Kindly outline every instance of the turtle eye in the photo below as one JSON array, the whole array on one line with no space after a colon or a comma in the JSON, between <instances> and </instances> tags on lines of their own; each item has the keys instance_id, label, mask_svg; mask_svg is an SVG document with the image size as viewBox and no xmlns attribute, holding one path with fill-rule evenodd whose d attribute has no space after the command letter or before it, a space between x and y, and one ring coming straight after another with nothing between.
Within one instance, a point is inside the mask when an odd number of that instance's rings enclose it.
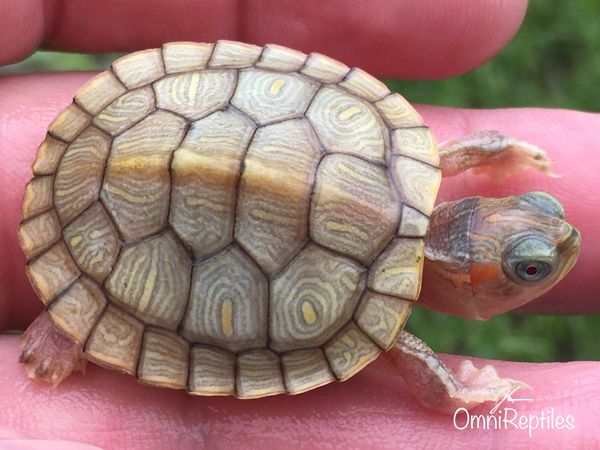
<instances>
[{"instance_id":1,"label":"turtle eye","mask_svg":"<svg viewBox=\"0 0 600 450\"><path fill-rule=\"evenodd\" d=\"M551 265L544 261L520 261L515 266L515 272L521 279L525 281L532 282L538 281L544 278L553 271Z\"/></svg>"},{"instance_id":2,"label":"turtle eye","mask_svg":"<svg viewBox=\"0 0 600 450\"><path fill-rule=\"evenodd\" d=\"M543 280L553 273L555 267L558 267L558 254L555 246L545 239L539 236L528 236L518 241L509 248L503 259L503 265L505 273L516 282L521 283L532 283L539 282Z\"/></svg>"}]
</instances>

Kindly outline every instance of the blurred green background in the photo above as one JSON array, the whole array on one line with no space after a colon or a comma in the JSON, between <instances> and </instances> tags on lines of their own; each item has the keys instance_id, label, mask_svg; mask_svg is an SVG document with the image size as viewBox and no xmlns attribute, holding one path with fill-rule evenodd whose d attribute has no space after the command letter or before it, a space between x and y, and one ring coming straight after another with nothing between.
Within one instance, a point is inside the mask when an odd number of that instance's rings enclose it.
<instances>
[{"instance_id":1,"label":"blurred green background","mask_svg":"<svg viewBox=\"0 0 600 450\"><path fill-rule=\"evenodd\" d=\"M600 112L600 0L578 0L567 2L558 2L551 0L532 0L523 26L513 41L492 61L464 76L435 81L386 80L391 89L399 91L412 102L461 107L547 106ZM600 359L600 316L532 316L508 314L483 322L474 322L430 312L419 308L412 314L408 327L431 345L435 351L520 361L554 361ZM37 52L25 61L0 69L0 73L65 70L95 70L108 67L117 54L86 55L51 52Z\"/></svg>"}]
</instances>

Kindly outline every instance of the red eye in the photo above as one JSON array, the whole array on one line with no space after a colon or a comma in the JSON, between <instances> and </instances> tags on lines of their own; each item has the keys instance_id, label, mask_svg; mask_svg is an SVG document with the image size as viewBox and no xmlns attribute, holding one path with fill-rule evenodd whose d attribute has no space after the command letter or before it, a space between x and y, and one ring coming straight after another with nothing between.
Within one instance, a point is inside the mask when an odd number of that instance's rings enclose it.
<instances>
[{"instance_id":1,"label":"red eye","mask_svg":"<svg viewBox=\"0 0 600 450\"><path fill-rule=\"evenodd\" d=\"M513 268L521 280L528 282L533 282L538 281L543 279L552 272L552 267L547 263L543 261L521 261Z\"/></svg>"},{"instance_id":2,"label":"red eye","mask_svg":"<svg viewBox=\"0 0 600 450\"><path fill-rule=\"evenodd\" d=\"M538 272L538 270L536 266L531 265L527 267L526 271L529 276L535 276Z\"/></svg>"}]
</instances>

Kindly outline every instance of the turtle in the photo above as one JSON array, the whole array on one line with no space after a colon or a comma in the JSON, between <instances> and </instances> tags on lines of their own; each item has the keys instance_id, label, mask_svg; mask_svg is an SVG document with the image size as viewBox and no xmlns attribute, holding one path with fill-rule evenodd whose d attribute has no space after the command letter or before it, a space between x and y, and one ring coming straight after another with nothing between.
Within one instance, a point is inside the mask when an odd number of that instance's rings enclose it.
<instances>
[{"instance_id":1,"label":"turtle","mask_svg":"<svg viewBox=\"0 0 600 450\"><path fill-rule=\"evenodd\" d=\"M421 403L444 412L462 405L470 408L522 383L501 376L490 365L479 369L467 360L453 373L423 341L403 329L424 280L429 292L425 306L469 318L484 319L527 303L557 284L575 264L581 243L578 231L566 221L562 204L548 193L534 192L497 199L477 196L434 205L441 179L473 168L500 181L529 167L551 175L549 157L538 147L494 131L483 131L439 145L417 111L403 97L369 74L316 52L308 54L275 44L262 46L223 40L212 43L175 42L123 56L77 91L71 104L52 121L33 165L33 178L25 187L18 237L27 260L26 272L45 309L23 334L20 359L30 377L58 384L74 370L82 370L86 361L135 376L142 384L183 390L198 396L232 395L242 399L306 392L329 383L349 379L382 354L396 366Z\"/></svg>"}]
</instances>

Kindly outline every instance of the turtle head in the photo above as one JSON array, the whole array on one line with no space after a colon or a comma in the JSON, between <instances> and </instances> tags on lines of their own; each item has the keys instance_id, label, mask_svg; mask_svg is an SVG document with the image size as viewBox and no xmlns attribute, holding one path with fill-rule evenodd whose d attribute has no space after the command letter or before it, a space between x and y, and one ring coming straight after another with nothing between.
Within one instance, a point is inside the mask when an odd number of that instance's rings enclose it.
<instances>
[{"instance_id":1,"label":"turtle head","mask_svg":"<svg viewBox=\"0 0 600 450\"><path fill-rule=\"evenodd\" d=\"M440 279L453 279L455 292L446 296L443 307L439 308L427 301L426 303L436 309L470 318L485 319L521 306L545 293L561 280L574 265L578 257L581 239L578 230L566 221L562 205L550 195L540 192L530 192L523 195L497 199L478 198L466 199L444 207L464 208L464 221L468 224L454 229L460 232L451 238L464 241L462 258L456 252L444 261L434 261L433 267ZM461 220L455 211L452 215L454 221Z\"/></svg>"}]
</instances>

